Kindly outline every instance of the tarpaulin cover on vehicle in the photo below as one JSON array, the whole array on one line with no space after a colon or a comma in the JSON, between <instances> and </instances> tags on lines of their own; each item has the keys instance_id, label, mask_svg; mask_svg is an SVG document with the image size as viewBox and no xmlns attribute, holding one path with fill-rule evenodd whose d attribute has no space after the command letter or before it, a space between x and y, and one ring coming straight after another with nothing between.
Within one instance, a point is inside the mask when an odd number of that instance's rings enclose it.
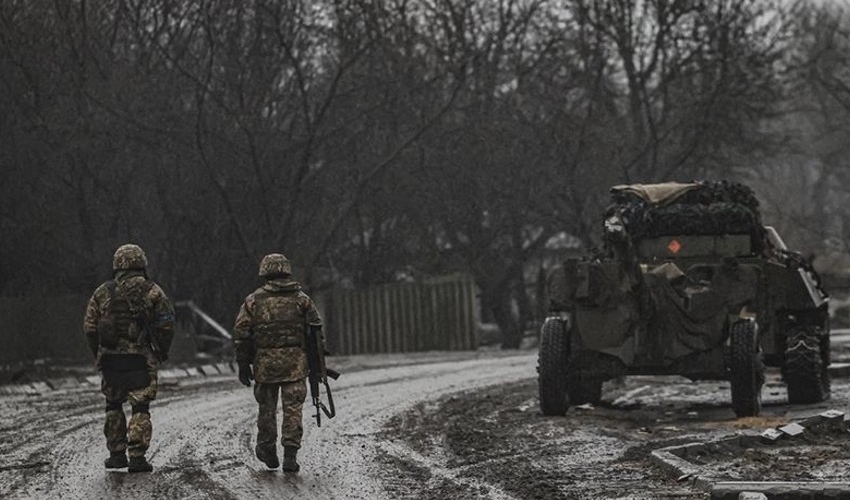
<instances>
[{"instance_id":1,"label":"tarpaulin cover on vehicle","mask_svg":"<svg viewBox=\"0 0 850 500\"><path fill-rule=\"evenodd\" d=\"M724 338L724 325L730 311L736 311L756 296L758 284L758 266L742 265L714 268L709 282L695 282L671 262L643 272L644 289L641 295L634 292L616 292L618 287L611 287L609 293L601 293L602 287L590 287L584 296L581 284L584 278L606 274L603 264L587 263L588 271L580 271L582 266L566 271L572 276L565 276L567 283L578 283L577 287L568 286L564 291L585 305L576 319L585 347L617 357L627 364L634 364L636 357L655 364L665 365L694 352L705 351L717 346ZM641 330L656 332L651 336L633 337L641 317L647 322ZM640 301L639 296L648 297L649 301Z\"/></svg>"},{"instance_id":2,"label":"tarpaulin cover on vehicle","mask_svg":"<svg viewBox=\"0 0 850 500\"><path fill-rule=\"evenodd\" d=\"M742 184L726 181L701 181L692 183L669 183L653 185L622 185L611 188L612 203L606 211L605 220L617 220L633 242L649 237L686 234L696 235L745 234L751 235L754 251L758 253L764 249L764 232L759 213L759 204L752 189Z\"/></svg>"},{"instance_id":3,"label":"tarpaulin cover on vehicle","mask_svg":"<svg viewBox=\"0 0 850 500\"><path fill-rule=\"evenodd\" d=\"M735 246L757 254L765 248L763 228L755 195L749 187L732 181L615 186L611 191L612 203L605 214L606 246L615 259L621 272L605 272L609 282L619 274L620 283L600 287L611 291L620 290L620 294L606 294L594 289L593 283L606 281L590 279L601 262L587 262L588 271L581 271L581 264L567 281L575 284L573 298L586 305L576 319L586 347L615 355L630 365L638 358L654 364L668 364L691 353L710 350L723 342L728 315L754 299L758 289L759 267L741 264L718 265L681 269L673 262L645 265L634 251L642 240L667 236L749 235L752 244ZM654 332L643 338L632 338L636 331ZM631 288L632 300L624 300L621 293ZM587 282L586 293L582 298L582 282Z\"/></svg>"},{"instance_id":4,"label":"tarpaulin cover on vehicle","mask_svg":"<svg viewBox=\"0 0 850 500\"><path fill-rule=\"evenodd\" d=\"M724 340L724 325L730 312L739 310L744 304L756 297L758 283L758 267L749 265L741 265L733 267L718 267L709 284L692 284L685 275L671 280L668 273L647 272L644 276L651 297L652 311L648 318L648 330L657 333L649 338L650 345L641 346L640 352L665 364L694 352L712 349Z\"/></svg>"}]
</instances>

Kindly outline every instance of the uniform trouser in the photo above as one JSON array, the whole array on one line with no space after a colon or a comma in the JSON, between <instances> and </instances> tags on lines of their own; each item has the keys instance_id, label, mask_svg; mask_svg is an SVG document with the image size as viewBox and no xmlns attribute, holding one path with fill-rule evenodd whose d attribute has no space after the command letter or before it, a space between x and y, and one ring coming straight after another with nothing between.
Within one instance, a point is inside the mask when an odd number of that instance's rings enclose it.
<instances>
[{"instance_id":1,"label":"uniform trouser","mask_svg":"<svg viewBox=\"0 0 850 500\"><path fill-rule=\"evenodd\" d=\"M256 383L254 387L254 394L259 406L257 422L257 447L273 450L277 439L277 423L276 419L278 396L280 394L282 410L281 437L282 446L299 448L303 434L302 417L302 409L306 396L307 390L305 378L297 381L276 383Z\"/></svg>"},{"instance_id":2,"label":"uniform trouser","mask_svg":"<svg viewBox=\"0 0 850 500\"><path fill-rule=\"evenodd\" d=\"M126 451L129 457L139 457L144 456L150 444L152 433L152 425L149 410L149 403L155 399L157 390L157 373L155 369L150 369L149 373L151 381L147 387L131 390L110 386L106 381L102 379L101 389L106 398L106 418L104 428L104 433L107 443L107 447L110 452L122 452ZM125 402L130 402L132 414L128 424L123 408Z\"/></svg>"}]
</instances>

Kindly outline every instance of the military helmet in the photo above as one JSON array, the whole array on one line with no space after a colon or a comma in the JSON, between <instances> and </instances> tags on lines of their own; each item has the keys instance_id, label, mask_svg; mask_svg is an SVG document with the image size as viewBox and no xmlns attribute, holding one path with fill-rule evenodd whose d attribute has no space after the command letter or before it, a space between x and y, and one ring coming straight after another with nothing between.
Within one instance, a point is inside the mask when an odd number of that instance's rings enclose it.
<instances>
[{"instance_id":1,"label":"military helmet","mask_svg":"<svg viewBox=\"0 0 850 500\"><path fill-rule=\"evenodd\" d=\"M291 265L288 259L283 254L277 253L274 253L264 256L259 265L259 276L261 277L268 278L280 276L286 277L292 275Z\"/></svg>"},{"instance_id":2,"label":"military helmet","mask_svg":"<svg viewBox=\"0 0 850 500\"><path fill-rule=\"evenodd\" d=\"M147 266L147 259L145 253L138 245L132 244L126 244L119 247L115 252L113 258L113 271L124 270L144 270Z\"/></svg>"}]
</instances>

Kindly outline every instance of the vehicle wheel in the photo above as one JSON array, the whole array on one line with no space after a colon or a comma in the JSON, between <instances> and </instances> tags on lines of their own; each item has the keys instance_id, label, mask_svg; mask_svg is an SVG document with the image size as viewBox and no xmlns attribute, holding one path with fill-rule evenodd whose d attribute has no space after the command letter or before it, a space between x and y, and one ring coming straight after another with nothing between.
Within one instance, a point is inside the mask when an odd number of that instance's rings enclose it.
<instances>
[{"instance_id":1,"label":"vehicle wheel","mask_svg":"<svg viewBox=\"0 0 850 500\"><path fill-rule=\"evenodd\" d=\"M759 414L761 407L761 391L764 381L764 366L762 362L757 333L757 324L753 321L745 320L734 323L730 329L730 357L729 376L731 385L732 407L737 417L754 416Z\"/></svg>"},{"instance_id":2,"label":"vehicle wheel","mask_svg":"<svg viewBox=\"0 0 850 500\"><path fill-rule=\"evenodd\" d=\"M557 317L550 317L545 320L541 330L541 337L538 358L538 375L540 407L543 415L560 416L565 414L569 406L569 402L567 388L570 333L567 322Z\"/></svg>"},{"instance_id":3,"label":"vehicle wheel","mask_svg":"<svg viewBox=\"0 0 850 500\"><path fill-rule=\"evenodd\" d=\"M569 384L568 393L570 403L574 405L589 403L596 405L601 401L603 380L592 379L590 380L571 380Z\"/></svg>"},{"instance_id":4,"label":"vehicle wheel","mask_svg":"<svg viewBox=\"0 0 850 500\"><path fill-rule=\"evenodd\" d=\"M830 383L828 370L829 354L829 345L828 336L824 335L820 327L814 326L798 326L790 331L786 339L785 362L783 369L783 377L787 385L788 401L792 404L806 404L824 401L830 397Z\"/></svg>"}]
</instances>

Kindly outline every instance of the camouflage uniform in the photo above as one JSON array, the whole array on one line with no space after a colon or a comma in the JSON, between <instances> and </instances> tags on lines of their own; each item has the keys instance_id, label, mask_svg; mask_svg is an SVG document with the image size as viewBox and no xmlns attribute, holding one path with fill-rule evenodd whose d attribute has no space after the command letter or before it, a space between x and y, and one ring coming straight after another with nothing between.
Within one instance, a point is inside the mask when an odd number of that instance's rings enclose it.
<instances>
[{"instance_id":1,"label":"camouflage uniform","mask_svg":"<svg viewBox=\"0 0 850 500\"><path fill-rule=\"evenodd\" d=\"M106 418L104 430L110 457L106 462L107 468L120 468L127 465L126 455L130 456L130 468L145 471L151 470L144 457L150 443L152 427L149 411L149 403L155 399L157 390L157 369L160 362L165 360L173 338L173 307L161 288L146 277L145 267L147 262L142 249L134 245L124 245L116 251L113 263L113 279L99 286L88 301L84 322L84 332L102 378L101 390L106 398ZM132 414L128 425L123 408L124 402L130 402ZM155 353L145 335L152 336L160 351ZM121 371L123 378L113 378L108 375ZM136 379L130 380L123 376L130 374Z\"/></svg>"},{"instance_id":2,"label":"camouflage uniform","mask_svg":"<svg viewBox=\"0 0 850 500\"><path fill-rule=\"evenodd\" d=\"M302 423L302 407L306 397L307 360L305 339L307 326L321 327L321 317L312 299L302 291L299 283L290 279L291 271L288 260L280 254L270 254L263 259L260 268L260 276L266 278L266 283L246 297L237 315L234 340L236 360L240 367L240 380L249 385L251 381L244 378L245 370L255 381L254 394L259 406L257 424L258 430L256 451L258 458L271 468L278 467L276 451L277 428L276 417L278 397L280 392L282 410L281 443L284 448L284 470L296 470L295 453L299 449L303 432ZM253 366L252 373L248 364Z\"/></svg>"}]
</instances>

